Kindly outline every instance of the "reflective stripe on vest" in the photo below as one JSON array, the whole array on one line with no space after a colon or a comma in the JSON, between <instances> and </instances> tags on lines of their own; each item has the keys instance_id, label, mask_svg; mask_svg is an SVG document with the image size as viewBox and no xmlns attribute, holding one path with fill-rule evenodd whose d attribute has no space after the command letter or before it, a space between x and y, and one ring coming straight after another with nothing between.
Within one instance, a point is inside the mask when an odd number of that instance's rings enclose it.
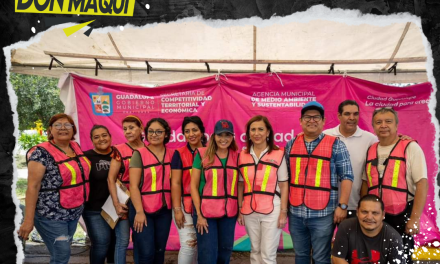
<instances>
[{"instance_id":1,"label":"reflective stripe on vest","mask_svg":"<svg viewBox=\"0 0 440 264\"><path fill-rule=\"evenodd\" d=\"M367 176L368 193L377 195L383 200L385 208L385 213L393 215L397 215L405 211L407 205L408 195L413 195L408 191L406 179L406 149L412 141L408 140L399 140L392 149L388 158L387 158L382 179L380 178L377 166L378 166L378 143L373 144L367 151L367 159L365 168Z\"/></svg>"},{"instance_id":2,"label":"reflective stripe on vest","mask_svg":"<svg viewBox=\"0 0 440 264\"><path fill-rule=\"evenodd\" d=\"M307 208L315 210L322 210L326 208L330 200L330 194L332 189L336 191L337 187L331 186L331 176L330 161L332 154L333 147L336 137L325 135L314 149L310 155L307 150L304 139L304 135L299 135L295 140L289 155L290 163L290 171L292 176L290 182L289 203L293 206L300 206L304 204Z\"/></svg>"},{"instance_id":3,"label":"reflective stripe on vest","mask_svg":"<svg viewBox=\"0 0 440 264\"><path fill-rule=\"evenodd\" d=\"M182 172L181 187L182 185L181 192L183 208L183 210L187 213L191 215L192 211L191 186L190 188L191 180L192 166L194 158L194 156L188 148L188 145L185 145L177 150L180 156L182 163Z\"/></svg>"},{"instance_id":4,"label":"reflective stripe on vest","mask_svg":"<svg viewBox=\"0 0 440 264\"><path fill-rule=\"evenodd\" d=\"M244 190L243 202L241 210L241 213L245 215L255 212L263 214L270 214L273 210L273 199L275 194L278 181L277 173L283 159L284 151L280 149L281 150L274 150L269 153L265 152L256 165L252 155L243 150L239 156L238 163L239 169L245 181Z\"/></svg>"},{"instance_id":5,"label":"reflective stripe on vest","mask_svg":"<svg viewBox=\"0 0 440 264\"><path fill-rule=\"evenodd\" d=\"M171 173L171 161L173 153L170 149L166 148L165 150L163 162L160 162L158 158L146 147L135 150L139 152L142 162L142 173L141 182L139 187L141 194L143 208L146 213L155 213L165 206L169 209L171 209L171 183L170 179Z\"/></svg>"},{"instance_id":6,"label":"reflective stripe on vest","mask_svg":"<svg viewBox=\"0 0 440 264\"><path fill-rule=\"evenodd\" d=\"M118 178L121 182L125 184L125 185L129 190L129 165L134 149L127 143L122 143L124 144L114 145L115 149L119 152L121 159L121 166L118 174Z\"/></svg>"},{"instance_id":7,"label":"reflective stripe on vest","mask_svg":"<svg viewBox=\"0 0 440 264\"><path fill-rule=\"evenodd\" d=\"M225 169L217 155L214 157L214 163L208 166L204 158L206 152L206 148L198 148L197 150L201 158L205 180L205 184L202 191L201 202L201 213L206 218L220 218L225 216L232 217L236 216L238 212L237 195L237 160L238 156L236 151L228 150L227 160Z\"/></svg>"},{"instance_id":8,"label":"reflective stripe on vest","mask_svg":"<svg viewBox=\"0 0 440 264\"><path fill-rule=\"evenodd\" d=\"M60 175L62 179L62 183L60 187L52 189L40 189L40 192L53 191L59 191L59 200L58 202L60 206L65 209L72 209L77 208L84 204L88 200L89 192L89 176L91 168L89 160L84 155L77 142L71 141L70 146L75 153L77 157L68 157L64 152L51 142L44 142L31 148L26 155L28 159L36 148L36 147L40 147L46 150L53 158L59 170Z\"/></svg>"}]
</instances>

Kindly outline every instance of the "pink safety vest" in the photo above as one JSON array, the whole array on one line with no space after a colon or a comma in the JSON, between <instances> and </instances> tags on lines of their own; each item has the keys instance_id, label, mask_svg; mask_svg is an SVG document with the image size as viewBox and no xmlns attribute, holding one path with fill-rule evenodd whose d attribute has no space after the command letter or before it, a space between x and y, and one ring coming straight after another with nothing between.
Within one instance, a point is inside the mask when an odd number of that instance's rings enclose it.
<instances>
[{"instance_id":1,"label":"pink safety vest","mask_svg":"<svg viewBox=\"0 0 440 264\"><path fill-rule=\"evenodd\" d=\"M129 190L129 165L132 154L134 150L128 143L124 143L122 144L116 145L114 146L119 153L119 154L121 158L121 166L117 177Z\"/></svg>"},{"instance_id":2,"label":"pink safety vest","mask_svg":"<svg viewBox=\"0 0 440 264\"><path fill-rule=\"evenodd\" d=\"M330 200L330 194L332 189L337 191L337 187L331 186L331 176L330 163L333 147L336 137L325 135L320 142L309 155L304 141L304 135L299 135L295 140L289 156L291 177L290 182L289 203L293 206L300 206L304 204L307 208L314 210L322 210L326 208Z\"/></svg>"},{"instance_id":3,"label":"pink safety vest","mask_svg":"<svg viewBox=\"0 0 440 264\"><path fill-rule=\"evenodd\" d=\"M237 168L238 155L236 151L228 150L228 155L226 164L226 168L224 168L218 156L216 155L213 164L209 166L202 164L205 178L205 184L202 191L201 202L201 212L204 218L210 218L235 217L238 212L237 192L238 180L238 166ZM203 164L204 164L203 159L206 152L206 148L197 148Z\"/></svg>"},{"instance_id":4,"label":"pink safety vest","mask_svg":"<svg viewBox=\"0 0 440 264\"><path fill-rule=\"evenodd\" d=\"M146 147L144 147L134 151L138 151L141 157L143 170L142 173L141 182L139 187L141 194L143 209L148 213L155 213L165 206L169 209L171 209L171 162L173 151L167 148L165 150L165 156L163 162L160 162L156 156Z\"/></svg>"},{"instance_id":5,"label":"pink safety vest","mask_svg":"<svg viewBox=\"0 0 440 264\"><path fill-rule=\"evenodd\" d=\"M89 175L91 168L91 164L87 157L85 157L79 145L74 141L70 141L70 146L76 154L76 157L68 157L64 152L51 142L43 142L31 148L26 155L27 161L37 146L45 149L53 158L59 170L62 179L62 183L60 187L52 189L40 189L40 192L53 191L59 191L59 200L58 202L63 209L72 209L77 208L84 204L88 200L89 194Z\"/></svg>"},{"instance_id":6,"label":"pink safety vest","mask_svg":"<svg viewBox=\"0 0 440 264\"><path fill-rule=\"evenodd\" d=\"M389 156L385 163L384 173L382 178L379 177L379 173L377 168L378 164L377 148L379 143L375 143L368 149L366 165L365 169L367 176L368 193L376 195L382 199L385 207L385 211L387 214L396 215L400 214L406 210L408 195L415 196L408 191L406 177L406 149L413 140L399 140L391 151Z\"/></svg>"},{"instance_id":7,"label":"pink safety vest","mask_svg":"<svg viewBox=\"0 0 440 264\"><path fill-rule=\"evenodd\" d=\"M267 152L262 156L256 165L252 155L243 150L239 156L238 166L244 181L244 191L243 202L241 210L242 214L247 215L256 212L262 214L270 214L273 210L273 199L275 194L280 195L276 190L278 179L277 173L283 159L284 153L283 149L274 150L269 153Z\"/></svg>"},{"instance_id":8,"label":"pink safety vest","mask_svg":"<svg viewBox=\"0 0 440 264\"><path fill-rule=\"evenodd\" d=\"M191 185L190 187L191 182L192 164L193 164L194 156L188 148L189 147L185 145L185 146L178 149L177 150L179 153L180 157L182 161L183 168L182 169L182 178L181 182L182 190L182 197L183 209L186 213L191 214L192 212Z\"/></svg>"}]
</instances>

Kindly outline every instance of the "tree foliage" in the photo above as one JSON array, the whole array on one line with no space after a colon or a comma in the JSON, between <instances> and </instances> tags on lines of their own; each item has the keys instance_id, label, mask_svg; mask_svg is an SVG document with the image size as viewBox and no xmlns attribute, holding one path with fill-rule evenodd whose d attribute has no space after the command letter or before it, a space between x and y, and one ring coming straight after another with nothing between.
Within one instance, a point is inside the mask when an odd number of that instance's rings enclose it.
<instances>
[{"instance_id":1,"label":"tree foliage","mask_svg":"<svg viewBox=\"0 0 440 264\"><path fill-rule=\"evenodd\" d=\"M22 131L35 127L35 121L40 120L42 121L44 129L47 129L50 117L55 114L64 112L64 106L59 97L60 91L57 86L58 82L58 79L33 75L26 75L11 73L10 77L10 81L16 93L18 101L17 110L19 122L19 130Z\"/></svg>"},{"instance_id":2,"label":"tree foliage","mask_svg":"<svg viewBox=\"0 0 440 264\"><path fill-rule=\"evenodd\" d=\"M47 136L38 134L39 133L31 134L22 133L19 138L18 140L21 149L26 151L30 149L32 147L43 142L46 142L47 140Z\"/></svg>"}]
</instances>

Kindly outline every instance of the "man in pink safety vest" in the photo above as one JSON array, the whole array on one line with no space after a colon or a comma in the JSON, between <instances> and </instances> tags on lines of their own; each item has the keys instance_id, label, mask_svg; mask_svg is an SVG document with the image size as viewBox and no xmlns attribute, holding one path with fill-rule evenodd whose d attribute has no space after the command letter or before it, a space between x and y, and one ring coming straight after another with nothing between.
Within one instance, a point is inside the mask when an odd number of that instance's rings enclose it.
<instances>
[{"instance_id":1,"label":"man in pink safety vest","mask_svg":"<svg viewBox=\"0 0 440 264\"><path fill-rule=\"evenodd\" d=\"M383 200L385 207L385 221L398 231L402 236L407 263L412 263L411 257L414 247L414 242L412 235L419 233L420 223L420 219L426 200L428 186L427 181L427 168L424 154L421 148L415 141L402 139L398 137L397 129L399 120L397 112L391 107L377 108L373 113L372 124L379 141L371 146L367 152L366 164L362 178L363 180L361 195L372 194L379 196Z\"/></svg>"}]
</instances>

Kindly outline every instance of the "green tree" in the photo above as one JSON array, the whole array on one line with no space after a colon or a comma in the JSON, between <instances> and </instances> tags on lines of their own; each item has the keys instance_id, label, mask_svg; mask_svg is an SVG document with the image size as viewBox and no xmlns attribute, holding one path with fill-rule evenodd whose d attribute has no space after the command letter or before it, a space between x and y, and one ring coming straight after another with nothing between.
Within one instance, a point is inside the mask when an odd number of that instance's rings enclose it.
<instances>
[{"instance_id":1,"label":"green tree","mask_svg":"<svg viewBox=\"0 0 440 264\"><path fill-rule=\"evenodd\" d=\"M16 93L18 101L17 110L19 122L19 130L22 131L35 127L35 121L40 120L42 121L44 129L47 129L50 117L55 114L64 112L64 106L59 97L60 91L57 86L58 82L58 79L33 75L27 75L11 73L10 77L10 81Z\"/></svg>"}]
</instances>

